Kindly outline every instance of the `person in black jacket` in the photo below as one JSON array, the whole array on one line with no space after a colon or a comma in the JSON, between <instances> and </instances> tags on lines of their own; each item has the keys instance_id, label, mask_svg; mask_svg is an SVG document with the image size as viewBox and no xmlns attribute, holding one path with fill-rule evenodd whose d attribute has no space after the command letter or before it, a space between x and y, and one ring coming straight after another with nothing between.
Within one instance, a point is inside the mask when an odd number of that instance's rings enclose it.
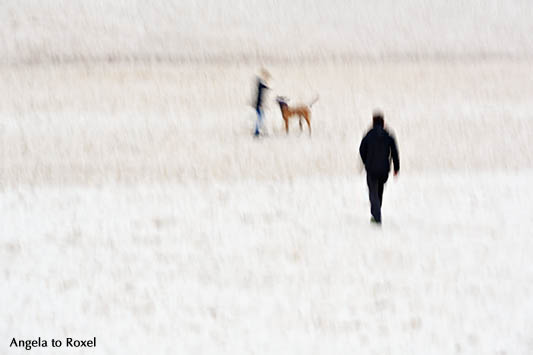
<instances>
[{"instance_id":1,"label":"person in black jacket","mask_svg":"<svg viewBox=\"0 0 533 355\"><path fill-rule=\"evenodd\" d=\"M400 169L399 156L397 146L395 140L384 128L384 123L383 114L376 110L373 114L373 127L365 136L362 140L360 145L359 152L367 173L367 182L371 207L372 222L381 224L381 211L383 190L389 174L391 157L394 165L394 175L397 175Z\"/></svg>"},{"instance_id":2,"label":"person in black jacket","mask_svg":"<svg viewBox=\"0 0 533 355\"><path fill-rule=\"evenodd\" d=\"M264 92L269 89L267 85L270 75L265 69L261 69L261 76L257 80L257 94L255 103L255 107L257 114L257 119L255 129L254 136L259 137L262 126L263 114L263 106L262 108L263 102Z\"/></svg>"}]
</instances>

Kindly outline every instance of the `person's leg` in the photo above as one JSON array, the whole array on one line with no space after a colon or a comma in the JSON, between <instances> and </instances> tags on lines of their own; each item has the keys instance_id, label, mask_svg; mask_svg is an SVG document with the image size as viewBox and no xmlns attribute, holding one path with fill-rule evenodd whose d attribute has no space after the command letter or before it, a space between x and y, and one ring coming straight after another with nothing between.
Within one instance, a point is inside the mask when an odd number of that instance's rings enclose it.
<instances>
[{"instance_id":1,"label":"person's leg","mask_svg":"<svg viewBox=\"0 0 533 355\"><path fill-rule=\"evenodd\" d=\"M383 193L384 187L384 183L380 181L378 183L378 192L379 204L380 208L382 207Z\"/></svg>"},{"instance_id":2,"label":"person's leg","mask_svg":"<svg viewBox=\"0 0 533 355\"><path fill-rule=\"evenodd\" d=\"M379 192L379 183L377 178L371 176L371 175L367 174L367 183L369 191L369 198L371 206L371 214L376 222L381 223L380 199Z\"/></svg>"},{"instance_id":3,"label":"person's leg","mask_svg":"<svg viewBox=\"0 0 533 355\"><path fill-rule=\"evenodd\" d=\"M384 186L388 178L388 176L384 176L384 177L379 178L377 184L379 202L380 212L380 223L381 221L381 209L383 201L383 196Z\"/></svg>"},{"instance_id":4,"label":"person's leg","mask_svg":"<svg viewBox=\"0 0 533 355\"><path fill-rule=\"evenodd\" d=\"M378 179L378 189L379 203L380 207L382 206L383 196L384 186L387 180L387 178L386 176Z\"/></svg>"},{"instance_id":5,"label":"person's leg","mask_svg":"<svg viewBox=\"0 0 533 355\"><path fill-rule=\"evenodd\" d=\"M262 121L262 112L260 108L257 108L256 110L258 117L256 123L255 131L254 135L257 136L261 133L260 132Z\"/></svg>"}]
</instances>

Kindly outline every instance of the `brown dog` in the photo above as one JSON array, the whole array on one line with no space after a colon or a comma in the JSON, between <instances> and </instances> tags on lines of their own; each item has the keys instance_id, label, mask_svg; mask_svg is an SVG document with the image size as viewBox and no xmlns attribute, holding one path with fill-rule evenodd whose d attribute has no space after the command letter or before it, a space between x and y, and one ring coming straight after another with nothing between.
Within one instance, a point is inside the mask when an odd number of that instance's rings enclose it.
<instances>
[{"instance_id":1,"label":"brown dog","mask_svg":"<svg viewBox=\"0 0 533 355\"><path fill-rule=\"evenodd\" d=\"M289 119L293 116L299 117L299 124L301 131L303 131L302 122L302 117L307 122L309 129L309 135L311 135L311 113L310 109L315 102L318 101L318 96L307 106L303 106L291 107L287 104L288 100L284 97L278 96L276 100L280 106L281 111L283 119L285 123L286 132L288 135L288 127Z\"/></svg>"}]
</instances>

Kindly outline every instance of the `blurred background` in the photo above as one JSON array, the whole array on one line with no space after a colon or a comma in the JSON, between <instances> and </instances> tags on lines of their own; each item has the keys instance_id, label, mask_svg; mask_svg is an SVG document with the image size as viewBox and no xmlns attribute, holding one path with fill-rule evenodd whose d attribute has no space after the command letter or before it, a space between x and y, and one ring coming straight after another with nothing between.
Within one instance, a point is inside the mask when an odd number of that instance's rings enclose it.
<instances>
[{"instance_id":1,"label":"blurred background","mask_svg":"<svg viewBox=\"0 0 533 355\"><path fill-rule=\"evenodd\" d=\"M517 58L531 55L533 50L532 25L533 5L529 0L486 0L431 1L423 0L398 1L388 0L371 1L339 0L334 3L298 0L286 1L233 0L225 1L162 0L154 3L132 0L111 1L53 0L6 0L2 2L0 37L3 49L0 58L3 63L23 63L92 60L109 61L154 59L188 61L209 61L302 60L386 58L479 58L498 56Z\"/></svg>"},{"instance_id":2,"label":"blurred background","mask_svg":"<svg viewBox=\"0 0 533 355\"><path fill-rule=\"evenodd\" d=\"M532 232L533 126L533 2L529 0L273 1L1 0L0 11L0 279L5 291L0 294L0 335L4 335L0 354L18 354L22 350L8 347L9 337L24 339L75 337L87 339L97 336L97 347L86 352L63 349L70 354L499 354L533 354L533 303ZM384 112L385 126L397 136L401 163L400 177L388 181L384 195L382 228L371 226L366 181L358 153L359 142L370 126L374 109ZM287 135L275 96L289 97L291 105L310 103L317 94L321 98L312 108L312 137L293 120ZM265 99L265 137L252 138L256 114L250 105L261 66L271 72L270 90ZM50 349L35 349L41 354L56 354Z\"/></svg>"}]
</instances>

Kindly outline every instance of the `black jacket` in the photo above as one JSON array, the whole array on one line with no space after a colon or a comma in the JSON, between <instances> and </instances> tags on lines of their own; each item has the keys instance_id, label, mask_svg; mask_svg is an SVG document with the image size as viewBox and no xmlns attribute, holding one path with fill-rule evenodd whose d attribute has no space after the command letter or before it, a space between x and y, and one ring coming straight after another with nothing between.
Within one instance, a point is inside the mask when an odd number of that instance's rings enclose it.
<instances>
[{"instance_id":1,"label":"black jacket","mask_svg":"<svg viewBox=\"0 0 533 355\"><path fill-rule=\"evenodd\" d=\"M390 170L390 160L392 159L394 166L394 171L398 172L400 168L399 156L395 140L383 127L376 125L370 130L362 140L359 151L367 173L373 176L386 177Z\"/></svg>"},{"instance_id":2,"label":"black jacket","mask_svg":"<svg viewBox=\"0 0 533 355\"><path fill-rule=\"evenodd\" d=\"M259 79L258 80L257 87L257 91L256 106L255 104L256 110L260 110L262 107L263 100L264 90L269 88Z\"/></svg>"}]
</instances>

